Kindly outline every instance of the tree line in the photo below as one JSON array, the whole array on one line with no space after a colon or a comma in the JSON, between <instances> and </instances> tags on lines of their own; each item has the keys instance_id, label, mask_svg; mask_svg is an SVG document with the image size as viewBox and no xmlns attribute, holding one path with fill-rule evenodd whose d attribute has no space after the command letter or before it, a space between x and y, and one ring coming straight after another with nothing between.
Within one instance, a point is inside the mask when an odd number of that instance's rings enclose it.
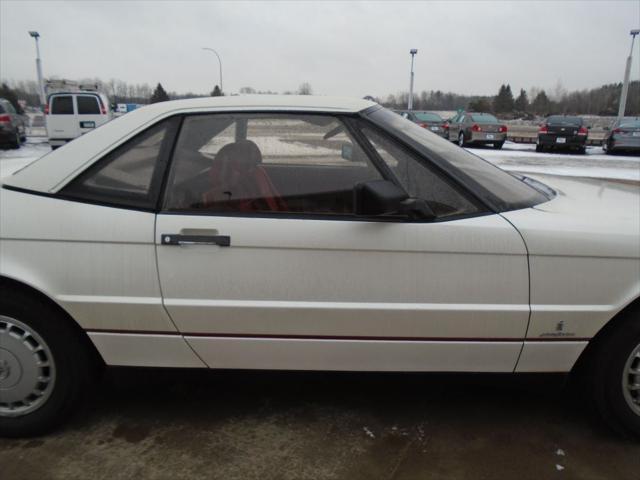
<instances>
[{"instance_id":1,"label":"tree line","mask_svg":"<svg viewBox=\"0 0 640 480\"><path fill-rule=\"evenodd\" d=\"M528 92L521 88L517 96L514 95L509 84L502 84L495 96L462 95L450 92L434 91L423 91L413 96L413 108L417 110L425 110L448 111L461 109L494 113L507 117L524 117L536 115L565 114L588 114L606 116L617 116L622 84L616 83L593 88L568 92L559 83L553 92L548 93L543 89L531 88ZM640 116L640 81L631 81L629 87L625 112L627 116ZM388 95L385 99L373 98L386 107L396 109L406 109L409 97L407 91L394 95Z\"/></svg>"},{"instance_id":2,"label":"tree line","mask_svg":"<svg viewBox=\"0 0 640 480\"><path fill-rule=\"evenodd\" d=\"M414 95L413 104L414 109L421 110L449 111L463 109L495 113L505 117L524 117L536 115L561 114L587 114L607 116L613 116L617 114L622 84L617 83L605 85L595 88L569 92L559 84L550 92L535 87L527 91L521 88L516 97L509 83L501 85L495 96L464 95L437 90L423 91ZM82 84L96 84L99 89L107 94L113 103L131 103L144 104L173 99L193 98L226 95L217 84L209 93L177 92L167 92L160 82L153 88L148 83L132 84L116 79L105 81L98 78L85 78L78 81ZM3 81L0 87L0 97L9 99L20 110L17 100L24 100L27 104L34 107L39 105L38 83L34 81ZM640 81L631 81L629 88L625 113L630 116L640 116ZM368 97L387 107L395 109L406 109L408 102L408 91L382 97ZM283 94L295 94L310 95L314 93L312 87L308 82L304 82L294 91L284 91ZM239 89L240 94L277 94L272 91L260 91L248 86Z\"/></svg>"},{"instance_id":3,"label":"tree line","mask_svg":"<svg viewBox=\"0 0 640 480\"><path fill-rule=\"evenodd\" d=\"M159 81L154 88L146 83L133 84L117 79L112 79L107 81L97 78L82 78L77 84L84 84L97 85L99 90L107 94L112 103L131 103L142 104L155 103L161 101L212 96L222 96L227 94L221 90L220 85L214 85L212 92L204 93L185 92L181 93L172 91L168 92ZM22 81L3 80L0 86L0 98L5 98L9 100L15 105L19 112L23 112L17 99L25 101L28 106L37 107L40 101L37 81L32 80ZM283 94L313 95L313 88L308 82L304 82L294 91L284 91ZM262 91L248 86L240 88L239 93L244 94L277 94L278 92L268 90Z\"/></svg>"}]
</instances>

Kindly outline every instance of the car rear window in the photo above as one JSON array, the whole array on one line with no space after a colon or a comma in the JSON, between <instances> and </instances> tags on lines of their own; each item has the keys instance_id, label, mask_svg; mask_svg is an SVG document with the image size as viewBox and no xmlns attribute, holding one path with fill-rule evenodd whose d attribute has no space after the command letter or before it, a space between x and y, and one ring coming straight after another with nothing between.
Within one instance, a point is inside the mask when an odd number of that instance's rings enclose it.
<instances>
[{"instance_id":1,"label":"car rear window","mask_svg":"<svg viewBox=\"0 0 640 480\"><path fill-rule=\"evenodd\" d=\"M64 96L56 96L52 98L51 107L51 114L56 115L70 115L74 114L73 103L72 96L68 95Z\"/></svg>"},{"instance_id":2,"label":"car rear window","mask_svg":"<svg viewBox=\"0 0 640 480\"><path fill-rule=\"evenodd\" d=\"M569 125L582 126L583 122L582 118L578 117L566 116L549 116L546 122L547 124L562 125Z\"/></svg>"},{"instance_id":3,"label":"car rear window","mask_svg":"<svg viewBox=\"0 0 640 480\"><path fill-rule=\"evenodd\" d=\"M83 95L77 97L78 114L82 115L91 114L100 114L100 110L97 97L93 96Z\"/></svg>"},{"instance_id":4,"label":"car rear window","mask_svg":"<svg viewBox=\"0 0 640 480\"><path fill-rule=\"evenodd\" d=\"M436 122L443 122L443 119L438 115L434 113L426 112L415 112L415 115L417 119L421 121Z\"/></svg>"},{"instance_id":5,"label":"car rear window","mask_svg":"<svg viewBox=\"0 0 640 480\"><path fill-rule=\"evenodd\" d=\"M0 102L0 113L6 113L6 112L2 104Z\"/></svg>"},{"instance_id":6,"label":"car rear window","mask_svg":"<svg viewBox=\"0 0 640 480\"><path fill-rule=\"evenodd\" d=\"M470 114L471 118L474 122L482 124L490 124L499 123L497 118L495 116L488 114Z\"/></svg>"},{"instance_id":7,"label":"car rear window","mask_svg":"<svg viewBox=\"0 0 640 480\"><path fill-rule=\"evenodd\" d=\"M621 122L618 128L633 128L635 129L640 128L640 120L635 120L637 121L625 121Z\"/></svg>"}]
</instances>

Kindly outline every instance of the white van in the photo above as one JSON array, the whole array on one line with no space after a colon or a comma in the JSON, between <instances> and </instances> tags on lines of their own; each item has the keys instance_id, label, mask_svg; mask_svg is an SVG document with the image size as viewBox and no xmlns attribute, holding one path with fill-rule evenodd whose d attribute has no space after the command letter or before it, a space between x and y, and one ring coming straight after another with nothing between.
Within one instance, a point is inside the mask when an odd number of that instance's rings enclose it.
<instances>
[{"instance_id":1,"label":"white van","mask_svg":"<svg viewBox=\"0 0 640 480\"><path fill-rule=\"evenodd\" d=\"M53 149L57 148L87 132L92 130L112 119L108 98L103 93L87 91L78 92L58 92L50 94L45 109L47 131L50 145Z\"/></svg>"}]
</instances>

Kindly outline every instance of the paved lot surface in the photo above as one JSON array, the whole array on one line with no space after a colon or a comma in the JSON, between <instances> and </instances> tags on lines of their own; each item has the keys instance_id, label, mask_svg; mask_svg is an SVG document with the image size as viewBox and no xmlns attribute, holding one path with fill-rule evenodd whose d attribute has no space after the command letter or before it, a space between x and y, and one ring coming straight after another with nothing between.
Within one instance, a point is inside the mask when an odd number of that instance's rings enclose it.
<instances>
[{"instance_id":1,"label":"paved lot surface","mask_svg":"<svg viewBox=\"0 0 640 480\"><path fill-rule=\"evenodd\" d=\"M84 411L63 430L42 438L14 440L0 439L0 476L3 480L36 479L285 479L519 479L636 479L640 478L640 444L623 440L599 424L583 405L581 398L549 377L520 379L498 376L241 372L215 372L151 370L111 370L95 390Z\"/></svg>"}]
</instances>

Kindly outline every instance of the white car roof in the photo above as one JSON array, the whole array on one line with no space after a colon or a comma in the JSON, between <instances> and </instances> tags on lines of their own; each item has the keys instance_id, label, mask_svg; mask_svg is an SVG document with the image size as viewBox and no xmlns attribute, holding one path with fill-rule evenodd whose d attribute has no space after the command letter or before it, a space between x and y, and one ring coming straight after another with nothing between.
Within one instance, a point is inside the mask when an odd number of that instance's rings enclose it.
<instances>
[{"instance_id":1,"label":"white car roof","mask_svg":"<svg viewBox=\"0 0 640 480\"><path fill-rule=\"evenodd\" d=\"M235 111L265 111L347 113L356 113L376 105L376 103L360 99L336 97L303 95L239 95L237 96L211 97L163 102L145 106L135 110L105 124L95 130L77 138L63 147L51 152L10 176L3 179L3 183L8 186L46 193L55 193L79 173L87 168L109 151L151 125L162 119L176 114Z\"/></svg>"}]
</instances>

